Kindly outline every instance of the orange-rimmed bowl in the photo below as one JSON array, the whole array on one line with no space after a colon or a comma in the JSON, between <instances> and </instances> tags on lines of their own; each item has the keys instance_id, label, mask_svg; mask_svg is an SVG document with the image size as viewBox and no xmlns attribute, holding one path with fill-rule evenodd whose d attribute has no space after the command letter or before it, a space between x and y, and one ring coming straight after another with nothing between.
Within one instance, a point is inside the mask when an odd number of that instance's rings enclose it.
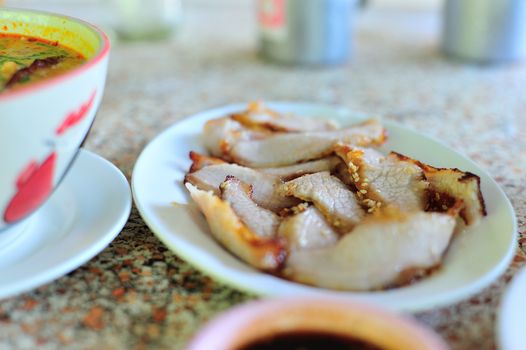
<instances>
[{"instance_id":1,"label":"orange-rimmed bowl","mask_svg":"<svg viewBox=\"0 0 526 350\"><path fill-rule=\"evenodd\" d=\"M101 101L105 84L110 45L108 38L104 33L92 25L77 19L65 16L36 11L0 8L0 33L15 34L33 37L55 42L75 50L87 59L85 63L63 74L8 91L0 93L0 148L1 152L0 191L0 243L7 235L5 231L26 218L44 203L66 173L73 161L92 124Z\"/></svg>"}]
</instances>

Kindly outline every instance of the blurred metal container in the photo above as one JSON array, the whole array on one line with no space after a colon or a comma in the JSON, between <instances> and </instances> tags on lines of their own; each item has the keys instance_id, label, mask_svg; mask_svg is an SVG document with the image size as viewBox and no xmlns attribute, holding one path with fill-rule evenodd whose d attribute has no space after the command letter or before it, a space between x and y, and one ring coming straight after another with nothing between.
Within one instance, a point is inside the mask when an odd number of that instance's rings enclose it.
<instances>
[{"instance_id":1,"label":"blurred metal container","mask_svg":"<svg viewBox=\"0 0 526 350\"><path fill-rule=\"evenodd\" d=\"M293 64L330 64L343 62L348 58L351 45L350 27L352 10L354 6L354 0L259 0L258 7L258 15L260 34L260 53L264 57L277 62Z\"/></svg>"},{"instance_id":2,"label":"blurred metal container","mask_svg":"<svg viewBox=\"0 0 526 350\"><path fill-rule=\"evenodd\" d=\"M483 63L493 63L517 60L526 57L526 0L446 0L443 19L443 50L452 57Z\"/></svg>"}]
</instances>

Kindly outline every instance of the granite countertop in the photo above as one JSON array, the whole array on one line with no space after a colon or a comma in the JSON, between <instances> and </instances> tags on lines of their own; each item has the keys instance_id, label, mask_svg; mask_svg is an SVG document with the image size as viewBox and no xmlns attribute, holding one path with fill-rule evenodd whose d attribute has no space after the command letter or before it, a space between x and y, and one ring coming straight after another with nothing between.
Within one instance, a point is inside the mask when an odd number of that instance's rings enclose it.
<instances>
[{"instance_id":1,"label":"granite countertop","mask_svg":"<svg viewBox=\"0 0 526 350\"><path fill-rule=\"evenodd\" d=\"M172 123L193 113L220 105L257 99L307 101L336 104L393 120L438 138L450 146L472 158L490 173L509 197L517 213L519 226L519 249L506 273L480 293L460 303L415 315L419 320L435 329L455 349L495 349L495 320L502 294L511 278L525 262L526 166L526 94L526 65L477 66L448 61L438 51L438 14L432 12L368 9L360 13L355 23L354 52L348 63L340 66L311 68L283 67L261 61L256 54L256 30L250 6L205 6L198 2L185 8L185 19L174 40L150 43L115 44L112 51L105 97L85 147L107 158L119 167L129 179L136 159L147 142ZM227 308L254 297L225 286L198 272L167 249L153 234L134 209L129 220L118 237L103 251L89 262L56 281L19 296L0 301L0 349L41 347L73 349L110 348L114 349L181 348L204 322Z\"/></svg>"}]
</instances>

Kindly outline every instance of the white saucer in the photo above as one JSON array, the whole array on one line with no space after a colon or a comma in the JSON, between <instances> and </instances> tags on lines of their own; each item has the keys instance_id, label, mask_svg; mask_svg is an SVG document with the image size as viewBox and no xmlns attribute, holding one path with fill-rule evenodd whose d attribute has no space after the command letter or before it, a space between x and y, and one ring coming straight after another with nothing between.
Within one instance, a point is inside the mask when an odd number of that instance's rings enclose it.
<instances>
[{"instance_id":1,"label":"white saucer","mask_svg":"<svg viewBox=\"0 0 526 350\"><path fill-rule=\"evenodd\" d=\"M116 237L128 219L131 208L131 197L128 182L122 173L112 164L100 156L85 150L80 150L77 159L60 185L45 204L29 218L22 222L19 233L7 232L0 233L0 298L12 296L29 290L59 278L83 264L100 252Z\"/></svg>"},{"instance_id":2,"label":"white saucer","mask_svg":"<svg viewBox=\"0 0 526 350\"><path fill-rule=\"evenodd\" d=\"M523 350L526 343L524 333L524 316L526 313L526 267L523 267L521 271L513 278L503 297L500 308L497 325L497 332L500 349L505 350Z\"/></svg>"},{"instance_id":3,"label":"white saucer","mask_svg":"<svg viewBox=\"0 0 526 350\"><path fill-rule=\"evenodd\" d=\"M454 239L440 269L429 277L417 283L391 290L371 292L350 292L321 289L288 281L256 270L241 261L224 249L211 237L206 220L192 203L182 181L191 163L188 157L189 151L206 152L200 135L204 123L208 120L246 109L246 104L221 107L196 114L173 125L154 139L143 151L135 165L132 178L132 189L136 205L145 222L166 246L199 269L221 281L243 290L262 295L274 296L301 295L359 299L380 304L388 308L406 311L420 311L457 302L470 296L487 286L505 271L514 254L517 228L514 210L504 193L490 175L468 158L436 140L393 122L382 121L390 136L382 149L386 151L394 150L438 167L455 167L479 175L488 213L479 225L468 228ZM285 113L290 112L308 117L337 119L344 125L363 120L364 116L341 108L320 105L299 103L267 103L271 108Z\"/></svg>"}]
</instances>

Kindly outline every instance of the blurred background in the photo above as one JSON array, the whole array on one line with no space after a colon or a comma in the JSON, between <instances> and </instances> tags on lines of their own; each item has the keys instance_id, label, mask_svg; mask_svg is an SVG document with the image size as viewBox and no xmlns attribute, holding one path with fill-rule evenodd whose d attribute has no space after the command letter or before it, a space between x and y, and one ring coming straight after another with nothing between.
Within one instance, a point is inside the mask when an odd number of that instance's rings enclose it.
<instances>
[{"instance_id":1,"label":"blurred background","mask_svg":"<svg viewBox=\"0 0 526 350\"><path fill-rule=\"evenodd\" d=\"M116 145L105 150L109 159L118 159L116 153L120 141L125 146L125 139L111 133L107 128L96 128L105 115L126 115L130 120L122 126L125 131L143 130L133 147L136 152L160 130L182 116L217 105L256 99L310 101L343 105L349 108L410 123L455 145L477 133L474 120L485 120L483 128L496 128L505 132L503 137L518 137L522 118L516 118L526 107L525 95L521 93L526 82L525 70L521 59L485 61L444 55L442 30L445 3L481 4L467 8L485 8L486 14L494 12L487 4L515 5L524 1L457 0L370 0L358 2L351 10L347 27L341 30L331 28L332 19L342 14L313 12L325 16L326 31L333 30L322 41L337 35L341 43L347 43L350 49L337 64L292 64L272 55L281 49L266 45L264 41L281 35L266 30L258 14L258 1L236 0L5 0L7 6L43 9L79 17L100 26L109 34L113 44L106 94L90 141L94 146L110 136ZM446 116L449 122L458 125L470 125L472 129L459 127L455 131L433 128ZM480 11L476 14L467 13L453 19L477 26L473 19L485 17ZM166 24L171 28L169 33L141 33L158 24ZM127 26L138 30L131 39L121 31ZM266 4L271 10L275 1L278 5L283 0L262 0L259 5ZM465 151L473 157L479 157L467 142ZM450 27L457 31L451 38L460 38L460 28L453 23ZM296 9L288 14L299 16L304 13ZM482 32L482 39L491 37L487 30ZM313 28L310 21L301 28ZM305 42L310 38L299 38Z\"/></svg>"},{"instance_id":2,"label":"blurred background","mask_svg":"<svg viewBox=\"0 0 526 350\"><path fill-rule=\"evenodd\" d=\"M452 9L459 15L450 17L451 38L469 37L457 23L466 23L477 29L481 22L474 21L495 12L490 5L501 4L509 7L512 14L525 13L512 9L519 1L464 0L460 1L434 0L368 0L359 2L351 8L346 27L341 29L331 27L334 18L342 18L340 13L303 13L300 7L288 13L295 16L306 15L303 30L314 27L311 15L325 16L324 31L333 33L321 38L322 43L336 36L350 48L335 64L321 60L315 65L305 65L273 54L281 50L265 42L281 35L279 31L268 30L261 19L262 3L271 9L283 0L113 0L5 0L6 6L42 9L71 15L99 25L110 35L113 45L106 93L99 120L107 114L126 115L131 121L122 128L133 133L136 127L143 130L134 146L136 152L161 129L181 117L212 106L256 99L310 101L343 105L349 108L410 123L455 145L462 139L477 133L474 121L484 119L484 128L495 128L504 131L504 137L518 137L523 118L516 118L526 107L526 96L522 92L526 79L522 58L507 60L482 60L445 53L443 27L446 3L468 4L468 8L482 10L477 13L461 13L460 9ZM433 128L445 117L453 124L472 126L453 131ZM90 142L96 144L110 135L110 131L97 128L98 120ZM480 32L481 42L493 36L486 28ZM110 159L118 159L111 146L106 151ZM452 39L453 48L470 47ZM157 26L161 27L161 32L143 33ZM170 28L169 32L161 33L164 23ZM115 143L122 139L117 135L111 135ZM309 42L309 37L299 37L300 42ZM477 157L470 148L467 142L467 153ZM505 23L520 22L520 16ZM138 33L122 34L135 28ZM500 51L490 46L490 53ZM313 38L320 41L319 32Z\"/></svg>"},{"instance_id":3,"label":"blurred background","mask_svg":"<svg viewBox=\"0 0 526 350\"><path fill-rule=\"evenodd\" d=\"M198 11L203 7L216 11L231 9L236 9L240 11L246 11L248 22L255 21L256 17L251 15L255 14L258 1L238 0L156 0L152 1L138 0L4 0L4 4L10 7L38 9L61 13L84 19L107 29L120 20L123 13L115 10L119 7L123 8L136 6L141 6L143 14L153 3L165 3L167 7L176 4L184 9L185 16L177 20L191 20L193 12ZM349 0L349 2L356 2L358 6L376 9L392 9L420 11L440 11L442 0ZM252 30L254 26L246 26L242 23L245 30ZM179 9L180 14L184 12ZM182 26L181 30L186 29Z\"/></svg>"},{"instance_id":4,"label":"blurred background","mask_svg":"<svg viewBox=\"0 0 526 350\"><path fill-rule=\"evenodd\" d=\"M113 162L130 178L135 161L146 144L177 120L212 107L255 100L300 101L332 104L363 112L370 116L393 120L437 138L475 161L488 171L511 199L519 217L519 231L524 232L526 157L526 73L525 56L526 0L371 0L354 2L343 0L293 0L286 13L277 11L286 0L5 0L7 6L48 10L81 18L102 27L112 39L112 50L104 99L85 146ZM156 345L161 348L181 347L190 336L218 307L208 303L196 312L191 307L172 323L152 326L149 313L127 303L116 303L111 297L112 290L122 285L117 281L97 284L97 289L82 281L88 267L40 293L41 311L17 311L26 324L47 324L34 331L34 339L42 339L59 349L55 334L68 332L68 341L99 347L97 342ZM482 293L463 303L417 315L418 319L436 329L454 349L495 349L495 319L500 296L515 270L509 270L508 274ZM115 247L124 249L130 261L139 261L136 257L149 254L145 246L156 247L160 245L134 210L128 225L108 252L104 268L114 267ZM61 313L62 305L75 305L80 311L71 316L78 320L88 308L78 300L101 300L110 311L104 316L110 326L97 332L68 321ZM158 292L148 285L147 277L134 276L130 286L145 311L156 303L170 303L170 293L185 284L171 276L161 281L171 284L167 292ZM14 323L9 326L2 324L1 330L18 341L21 329ZM1 305L6 312L23 309L23 300ZM212 298L228 301L221 308L230 304L229 297L212 293ZM192 290L182 292L189 299L202 297ZM57 297L52 290L60 286L66 293ZM335 6L309 7L313 3L331 4ZM526 239L521 233L520 245L524 251ZM169 312L179 307L177 301L170 304ZM78 291L70 286L80 280ZM89 266L99 266L99 259Z\"/></svg>"}]
</instances>

